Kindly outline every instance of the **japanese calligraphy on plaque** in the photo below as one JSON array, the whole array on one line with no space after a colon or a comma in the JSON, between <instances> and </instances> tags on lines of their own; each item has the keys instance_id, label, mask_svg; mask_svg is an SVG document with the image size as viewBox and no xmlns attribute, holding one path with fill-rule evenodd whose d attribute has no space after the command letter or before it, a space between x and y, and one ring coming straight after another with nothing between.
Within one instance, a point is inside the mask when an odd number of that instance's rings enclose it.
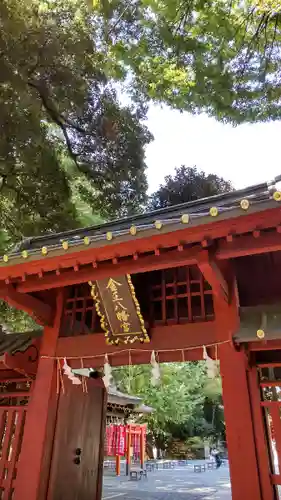
<instances>
[{"instance_id":1,"label":"japanese calligraphy on plaque","mask_svg":"<svg viewBox=\"0 0 281 500\"><path fill-rule=\"evenodd\" d=\"M102 328L105 332L107 344L117 344L121 343L128 344L136 341L145 342L149 342L150 340L144 324L143 319L130 275L126 275L115 278L108 278L89 283L91 287L91 294L95 302L96 310L100 317Z\"/></svg>"}]
</instances>

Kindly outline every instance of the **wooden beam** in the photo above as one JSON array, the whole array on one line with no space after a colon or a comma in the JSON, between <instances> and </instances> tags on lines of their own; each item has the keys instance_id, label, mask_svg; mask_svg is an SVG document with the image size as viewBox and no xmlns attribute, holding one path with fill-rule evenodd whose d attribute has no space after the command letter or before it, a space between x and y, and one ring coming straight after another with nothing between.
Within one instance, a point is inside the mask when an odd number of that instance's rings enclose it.
<instances>
[{"instance_id":1,"label":"wooden beam","mask_svg":"<svg viewBox=\"0 0 281 500\"><path fill-rule=\"evenodd\" d=\"M136 261L132 258L120 262L119 264L105 263L98 264L96 268L89 266L77 271L61 271L60 277L54 274L45 276L41 279L35 278L28 279L17 286L17 291L23 293L34 291L39 291L59 287L63 287L80 283L102 279L111 276L111 277L120 275L141 273L156 270L196 264L198 256L203 251L199 245L183 251L175 250L163 253L158 256L152 255L144 257L139 257Z\"/></svg>"},{"instance_id":2,"label":"wooden beam","mask_svg":"<svg viewBox=\"0 0 281 500\"><path fill-rule=\"evenodd\" d=\"M217 259L220 260L235 258L248 255L254 255L269 252L281 251L281 233L273 231L272 232L261 234L258 238L253 235L238 236L233 238L232 242L225 241L219 241L218 245L218 249L215 254Z\"/></svg>"},{"instance_id":3,"label":"wooden beam","mask_svg":"<svg viewBox=\"0 0 281 500\"><path fill-rule=\"evenodd\" d=\"M18 292L12 285L8 285L0 287L0 298L6 302L11 306L17 309L24 311L36 320L38 324L43 325L52 326L54 319L54 312L49 305L30 295Z\"/></svg>"},{"instance_id":4,"label":"wooden beam","mask_svg":"<svg viewBox=\"0 0 281 500\"><path fill-rule=\"evenodd\" d=\"M39 350L41 339L37 339L23 352L18 351L13 355L5 353L3 357L3 362L7 369L11 369L20 374L28 376L32 375L36 375L38 364Z\"/></svg>"},{"instance_id":5,"label":"wooden beam","mask_svg":"<svg viewBox=\"0 0 281 500\"><path fill-rule=\"evenodd\" d=\"M270 340L259 340L251 342L248 343L248 347L249 351L268 351L273 350L271 351L281 350L281 339L272 340L274 339Z\"/></svg>"},{"instance_id":6,"label":"wooden beam","mask_svg":"<svg viewBox=\"0 0 281 500\"><path fill-rule=\"evenodd\" d=\"M0 372L0 381L1 383L9 381L18 382L23 382L27 380L27 377L23 375L19 375L19 373L12 370L7 369L7 367L3 365L3 368L1 365Z\"/></svg>"},{"instance_id":7,"label":"wooden beam","mask_svg":"<svg viewBox=\"0 0 281 500\"><path fill-rule=\"evenodd\" d=\"M238 234L252 231L258 226L261 231L265 228L278 226L281 222L280 209L276 204L276 208L269 208L260 212L254 212L242 217L238 216L224 220L220 217L215 220L208 220L207 223L196 225L191 224L175 230L169 225L155 235L152 230L143 233L140 231L137 237L128 236L126 240L116 238L109 242L105 241L99 241L88 248L84 244L70 248L68 252L58 250L50 251L47 257L42 258L40 254L32 255L27 259L11 259L8 265L0 265L0 279L21 279L24 274L29 275L43 276L44 273L55 272L60 266L64 269L73 267L77 261L82 266L98 260L108 260L116 257L120 258L139 253L154 251L157 246L164 248L170 248L186 242L190 244L197 244L203 240L215 240L219 238L225 238L227 234Z\"/></svg>"},{"instance_id":8,"label":"wooden beam","mask_svg":"<svg viewBox=\"0 0 281 500\"><path fill-rule=\"evenodd\" d=\"M137 365L150 364L152 350L137 352L131 351L129 356L129 346L127 353L113 355L109 357L110 364L113 366L127 366L131 360L132 365ZM180 351L167 351L159 354L158 357L160 363L187 362L199 361L203 360L203 350L202 347L184 352L184 359ZM93 359L87 358L82 361L85 368L91 368L102 367L104 362L104 353L97 359ZM72 368L81 368L81 361L76 359L68 361Z\"/></svg>"},{"instance_id":9,"label":"wooden beam","mask_svg":"<svg viewBox=\"0 0 281 500\"><path fill-rule=\"evenodd\" d=\"M226 340L231 340L233 336L238 330L240 325L239 308L238 306L239 302L236 278L230 261L224 261L219 263L219 267L227 283L229 292L228 297L228 302L227 302L216 295L213 295L214 310L215 314L215 319L217 326L217 341Z\"/></svg>"},{"instance_id":10,"label":"wooden beam","mask_svg":"<svg viewBox=\"0 0 281 500\"><path fill-rule=\"evenodd\" d=\"M229 289L228 284L225 279L215 259L211 257L207 251L201 253L198 259L198 266L204 277L209 284L212 288L213 294L219 299L225 302L229 303Z\"/></svg>"},{"instance_id":11,"label":"wooden beam","mask_svg":"<svg viewBox=\"0 0 281 500\"><path fill-rule=\"evenodd\" d=\"M113 366L119 366L128 364L129 358L129 349L132 364L146 364L150 362L151 353L153 350L159 353L159 358L161 362L170 361L193 361L201 359L203 354L202 345L208 345L214 343L216 338L216 322L211 322L193 323L184 325L158 326L151 330L151 339L150 343L141 344L137 343L129 346L121 345L119 347L106 345L104 333L91 334L74 337L59 337L57 345L56 356L70 358L76 357L77 361L77 367L81 367L80 358L84 358L84 366L92 367L103 366L105 354L114 354L110 357L110 361ZM89 353L93 353L93 358L89 358Z\"/></svg>"}]
</instances>

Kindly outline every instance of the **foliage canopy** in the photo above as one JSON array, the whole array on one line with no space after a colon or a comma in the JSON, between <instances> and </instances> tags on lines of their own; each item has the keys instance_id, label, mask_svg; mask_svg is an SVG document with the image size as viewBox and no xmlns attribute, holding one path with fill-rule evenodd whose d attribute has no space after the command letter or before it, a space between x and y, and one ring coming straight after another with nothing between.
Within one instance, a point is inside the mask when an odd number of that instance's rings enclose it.
<instances>
[{"instance_id":1,"label":"foliage canopy","mask_svg":"<svg viewBox=\"0 0 281 500\"><path fill-rule=\"evenodd\" d=\"M281 12L280 3L275 0L250 0L243 2L236 0L130 0L94 0L93 11L95 19L99 19L103 28L102 38L108 49L108 53L115 56L130 77L130 91L138 98L140 94L155 101L164 102L180 109L197 113L202 111L221 120L236 123L279 119L281 115L280 96L281 30Z\"/></svg>"},{"instance_id":2,"label":"foliage canopy","mask_svg":"<svg viewBox=\"0 0 281 500\"><path fill-rule=\"evenodd\" d=\"M207 197L226 192L231 190L231 184L218 176L213 174L206 174L195 167L187 167L183 165L175 169L174 175L169 175L165 177L165 181L156 192L152 194L149 201L149 205L151 209L165 208L166 207Z\"/></svg>"},{"instance_id":3,"label":"foliage canopy","mask_svg":"<svg viewBox=\"0 0 281 500\"><path fill-rule=\"evenodd\" d=\"M141 121L145 114L141 108L120 105L108 75L114 75L114 65L101 49L95 33L98 29L87 7L77 0L3 0L0 4L1 31L0 36L0 66L1 78L0 117L1 134L0 139L0 218L3 244L26 235L38 234L44 231L66 229L79 224L71 186L73 176L80 179L78 188L79 197L90 202L93 211L107 217L111 217L134 211L144 204L147 186L145 174L144 147L151 139L151 135Z\"/></svg>"},{"instance_id":4,"label":"foliage canopy","mask_svg":"<svg viewBox=\"0 0 281 500\"><path fill-rule=\"evenodd\" d=\"M219 380L210 381L207 377L205 363L200 362L196 363L169 363L161 365L161 381L159 386L153 386L151 382L151 365L121 367L114 370L114 379L119 389L127 393L140 396L145 404L150 406L155 410L151 414L144 417L149 429L150 441L160 449L165 450L172 437L183 440L195 436L209 437L213 439L224 438L224 420L221 402L221 389Z\"/></svg>"}]
</instances>

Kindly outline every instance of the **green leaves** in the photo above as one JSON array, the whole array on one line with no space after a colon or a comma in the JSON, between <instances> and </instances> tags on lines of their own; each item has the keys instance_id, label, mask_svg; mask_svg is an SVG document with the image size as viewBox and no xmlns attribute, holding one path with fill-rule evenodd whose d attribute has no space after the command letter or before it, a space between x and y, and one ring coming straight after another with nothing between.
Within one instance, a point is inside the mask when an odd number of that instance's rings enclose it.
<instances>
[{"instance_id":1,"label":"green leaves","mask_svg":"<svg viewBox=\"0 0 281 500\"><path fill-rule=\"evenodd\" d=\"M129 4L123 0L116 0L110 3L111 9L96 10L96 14L104 28L103 37L118 61L124 62L132 82L130 90L132 96L136 96L136 90L142 94L145 98L167 103L175 107L196 113L202 111L223 121L230 121L234 123L272 119L278 119L280 115L280 29L281 17L279 3L272 0L265 2L253 1L246 3L236 1L228 2L221 0L193 0L186 2L179 0L135 0ZM120 46L125 49L120 52Z\"/></svg>"},{"instance_id":2,"label":"green leaves","mask_svg":"<svg viewBox=\"0 0 281 500\"><path fill-rule=\"evenodd\" d=\"M79 225L89 219L81 217L77 210L86 199L92 213L99 213L105 218L120 216L139 210L146 198L144 147L152 138L142 121L143 114L139 107L125 107L120 105L110 78L122 79L124 72L122 62L118 61L115 54L110 57L105 53L98 21L85 4L77 0L34 0L2 0L0 7L1 32L0 37L0 69L1 73L0 94L0 216L1 226L6 232L5 240L13 242L25 236L37 235L43 232L63 230ZM75 180L68 174L71 162L75 167ZM65 169L64 161L66 157L70 161ZM77 175L80 179L78 187Z\"/></svg>"},{"instance_id":3,"label":"green leaves","mask_svg":"<svg viewBox=\"0 0 281 500\"><path fill-rule=\"evenodd\" d=\"M223 179L213 174L206 175L203 171L198 171L196 167L190 167L182 166L175 169L175 176L170 175L165 177L165 183L154 193L150 196L149 204L151 209L156 209L191 201L202 198L208 197L231 190L231 184Z\"/></svg>"},{"instance_id":4,"label":"green leaves","mask_svg":"<svg viewBox=\"0 0 281 500\"><path fill-rule=\"evenodd\" d=\"M179 364L161 364L161 384L155 388L151 383L151 366L134 366L115 369L113 375L118 387L126 392L137 395L143 398L144 403L154 408L154 412L150 415L146 415L145 418L149 426L149 430L153 436L155 441L159 440L163 443L172 435L176 437L184 432L185 436L192 436L199 428L203 419L203 411L205 396L203 389L207 381L204 363L183 363Z\"/></svg>"},{"instance_id":5,"label":"green leaves","mask_svg":"<svg viewBox=\"0 0 281 500\"><path fill-rule=\"evenodd\" d=\"M195 436L207 438L214 442L218 439L225 439L225 429L222 396L221 382L219 378L210 380L207 376L205 362L191 362L187 363L167 363L161 364L161 384L155 388L151 383L151 365L127 366L113 369L113 376L118 388L127 393L140 396L145 404L154 408L154 413L144 416L144 420L148 423L148 430L152 443L162 450L166 449L171 443L173 439L186 441Z\"/></svg>"}]
</instances>

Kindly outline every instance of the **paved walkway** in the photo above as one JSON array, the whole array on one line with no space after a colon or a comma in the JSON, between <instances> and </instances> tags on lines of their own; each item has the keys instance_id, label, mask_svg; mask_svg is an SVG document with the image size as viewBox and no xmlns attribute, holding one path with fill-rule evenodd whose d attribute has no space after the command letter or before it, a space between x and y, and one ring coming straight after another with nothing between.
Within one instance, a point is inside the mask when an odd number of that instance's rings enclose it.
<instances>
[{"instance_id":1,"label":"paved walkway","mask_svg":"<svg viewBox=\"0 0 281 500\"><path fill-rule=\"evenodd\" d=\"M119 477L104 477L104 483L103 500L205 500L231 500L231 493L228 467L222 467L217 470L210 470L200 473L193 473L193 465L184 466L166 470L160 469L154 472L148 472L148 479L143 479L140 481L131 481L127 478L123 476Z\"/></svg>"}]
</instances>

